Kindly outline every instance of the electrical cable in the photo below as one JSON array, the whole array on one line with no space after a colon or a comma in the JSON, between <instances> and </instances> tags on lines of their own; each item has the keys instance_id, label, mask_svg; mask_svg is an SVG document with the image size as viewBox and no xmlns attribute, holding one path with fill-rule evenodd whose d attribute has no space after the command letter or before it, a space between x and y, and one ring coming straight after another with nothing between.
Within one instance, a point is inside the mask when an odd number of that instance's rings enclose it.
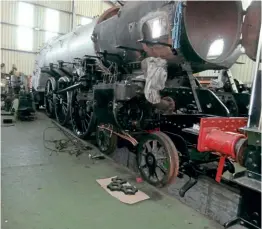
<instances>
[{"instance_id":1,"label":"electrical cable","mask_svg":"<svg viewBox=\"0 0 262 229\"><path fill-rule=\"evenodd\" d=\"M63 132L62 130L57 127L47 127L43 132L43 144L45 148L51 151L50 156L51 156L53 152L57 153L58 155L58 152L67 152L71 155L75 154L78 155L79 155L79 150L80 152L79 146L77 146L74 142L69 136L64 133L63 133L67 138L68 139L51 140L47 140L46 137L46 131L49 129L56 129L61 132ZM75 150L71 149L67 149L70 147L69 142L73 143L74 147L75 145ZM55 144L55 146L56 147L52 148L46 144L47 142ZM74 152L76 153L71 153Z\"/></svg>"}]
</instances>

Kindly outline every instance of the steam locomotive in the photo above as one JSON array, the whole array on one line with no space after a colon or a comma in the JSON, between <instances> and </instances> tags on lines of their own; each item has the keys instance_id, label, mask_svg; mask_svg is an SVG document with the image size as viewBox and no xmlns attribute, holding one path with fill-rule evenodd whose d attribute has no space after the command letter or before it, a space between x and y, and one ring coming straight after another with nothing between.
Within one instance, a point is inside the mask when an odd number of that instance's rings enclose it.
<instances>
[{"instance_id":1,"label":"steam locomotive","mask_svg":"<svg viewBox=\"0 0 262 229\"><path fill-rule=\"evenodd\" d=\"M49 41L40 51L36 59L33 77L33 86L42 99L38 102L45 105L46 112L49 117L55 117L62 126L70 124L75 134L81 138L86 138L95 131L98 146L103 153L110 154L115 150L119 137L135 149L139 171L144 180L158 187L162 187L174 181L176 177L187 175L191 178L180 190L180 195L184 196L189 189L196 184L198 176L204 174L214 178L220 183L222 173L227 171L234 173L235 169L231 159L226 156L220 165L220 154L209 153L213 150L206 147L206 152L199 153L198 141L203 120L214 117L247 116L247 107L241 108L241 96L234 96L234 102L227 105L213 92L201 86L192 74L201 71L211 69L229 69L244 51L251 59L255 61L261 22L261 2L252 2L246 11L242 10L241 1L177 1L143 2L126 2L122 7L112 7L88 25L82 26L67 34ZM234 150L234 159L244 167L243 150L247 143L240 137L233 143L238 145ZM235 131L246 124L246 118L238 118L230 120L230 126L224 130ZM260 163L258 158L255 162L256 171L260 174Z\"/></svg>"}]
</instances>

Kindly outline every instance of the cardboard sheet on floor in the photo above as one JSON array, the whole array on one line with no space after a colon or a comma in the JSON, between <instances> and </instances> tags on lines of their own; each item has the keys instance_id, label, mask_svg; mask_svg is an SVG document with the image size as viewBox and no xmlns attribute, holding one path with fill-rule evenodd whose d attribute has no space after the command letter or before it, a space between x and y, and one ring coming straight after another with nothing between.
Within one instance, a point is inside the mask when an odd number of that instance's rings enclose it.
<instances>
[{"instance_id":1,"label":"cardboard sheet on floor","mask_svg":"<svg viewBox=\"0 0 262 229\"><path fill-rule=\"evenodd\" d=\"M111 183L111 179L114 177L110 177L112 178L100 179L96 180L100 185L102 188L106 190L109 194L118 199L122 202L128 204L134 204L139 202L151 198L143 192L139 190L138 191L135 195L125 195L123 192L119 191L110 191L107 187L107 185ZM129 183L126 184L130 185Z\"/></svg>"}]
</instances>

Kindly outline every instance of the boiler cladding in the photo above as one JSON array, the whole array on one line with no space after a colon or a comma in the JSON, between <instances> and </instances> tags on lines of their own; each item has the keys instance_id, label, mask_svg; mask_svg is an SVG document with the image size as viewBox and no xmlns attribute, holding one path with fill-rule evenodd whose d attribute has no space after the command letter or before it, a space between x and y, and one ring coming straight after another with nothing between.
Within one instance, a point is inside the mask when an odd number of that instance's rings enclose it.
<instances>
[{"instance_id":1,"label":"boiler cladding","mask_svg":"<svg viewBox=\"0 0 262 229\"><path fill-rule=\"evenodd\" d=\"M160 57L166 60L169 66L176 66L186 61L190 63L194 72L197 72L210 69L222 69L231 67L242 53L242 47L244 47L247 54L252 59L254 59L254 45L249 44L252 37L252 42L258 37L261 18L258 19L251 16L261 12L261 7L257 2L253 2L253 7L247 10L246 19L243 24L243 14L242 5L240 1L188 1L154 1L144 2L131 1L133 2L126 2L121 8L117 7L111 8L103 13L100 17L93 20L90 24L79 27L67 34L50 40L40 51L35 62L35 68L33 74L33 85L34 89L40 92L44 92L44 88L48 77L45 73L41 73L41 68L47 66L51 63L55 64L59 61L73 62L75 58L81 58L85 55L98 56L102 53L109 53L108 58L117 63L121 61L127 63L140 61L143 53L148 57Z\"/></svg>"}]
</instances>

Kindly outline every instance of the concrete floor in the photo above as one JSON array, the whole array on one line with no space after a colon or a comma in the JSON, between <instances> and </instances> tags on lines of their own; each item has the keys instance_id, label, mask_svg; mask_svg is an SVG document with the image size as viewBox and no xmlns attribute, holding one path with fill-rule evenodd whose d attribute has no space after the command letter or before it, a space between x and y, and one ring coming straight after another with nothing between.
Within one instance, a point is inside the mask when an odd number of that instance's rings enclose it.
<instances>
[{"instance_id":1,"label":"concrete floor","mask_svg":"<svg viewBox=\"0 0 262 229\"><path fill-rule=\"evenodd\" d=\"M149 195L151 199L132 205L126 205L111 196L96 183L96 179L109 177L117 175L127 179L130 183L135 184L135 177L125 169L109 160L101 160L94 163L88 158L88 153L77 158L66 153L50 153L43 145L43 132L46 127L52 126L51 121L39 112L38 119L32 122L23 122L11 127L2 127L1 133L2 149L2 229L84 229L88 228L109 229L126 228L149 229L208 229L221 228L220 226L177 200L159 191L145 183L135 185ZM61 133L54 129L49 129L48 135L54 139L61 138Z\"/></svg>"}]
</instances>

